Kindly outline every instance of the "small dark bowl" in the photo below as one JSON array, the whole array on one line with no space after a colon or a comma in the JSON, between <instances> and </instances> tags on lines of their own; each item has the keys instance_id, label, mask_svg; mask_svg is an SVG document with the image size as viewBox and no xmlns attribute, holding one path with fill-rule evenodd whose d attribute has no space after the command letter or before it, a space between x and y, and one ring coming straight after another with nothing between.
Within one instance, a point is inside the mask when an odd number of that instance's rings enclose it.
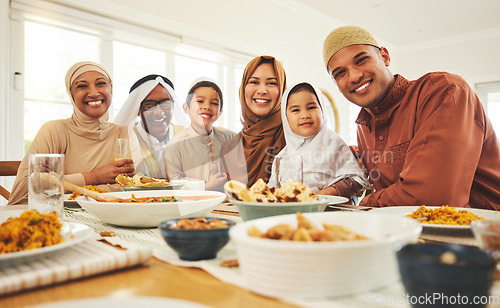
<instances>
[{"instance_id":1,"label":"small dark bowl","mask_svg":"<svg viewBox=\"0 0 500 308\"><path fill-rule=\"evenodd\" d=\"M159 227L166 242L170 247L176 251L180 259L184 260L193 261L209 259L215 258L219 250L225 246L229 240L229 236L228 232L229 228L233 226L236 222L226 219L216 218L225 221L229 224L227 228L204 230L194 230L170 229L169 226L175 226L179 220L179 219L168 220L160 223ZM212 218L205 218L210 222Z\"/></svg>"},{"instance_id":2,"label":"small dark bowl","mask_svg":"<svg viewBox=\"0 0 500 308\"><path fill-rule=\"evenodd\" d=\"M409 302L415 307L425 307L433 305L437 307L456 307L458 303L468 303L467 307L472 304L475 296L488 296L494 279L495 262L491 254L471 246L465 246L442 244L409 244L397 251L397 259L402 282L410 298ZM451 263L445 263L441 261L441 256L449 251L456 257L456 261ZM473 307L486 307L486 305L477 304Z\"/></svg>"}]
</instances>

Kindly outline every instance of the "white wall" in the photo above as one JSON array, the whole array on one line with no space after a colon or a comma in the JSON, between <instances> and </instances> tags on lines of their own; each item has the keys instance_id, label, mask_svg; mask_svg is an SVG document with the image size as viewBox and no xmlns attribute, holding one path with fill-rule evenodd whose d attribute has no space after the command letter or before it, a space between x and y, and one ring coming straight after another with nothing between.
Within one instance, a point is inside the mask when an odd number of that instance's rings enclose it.
<instances>
[{"instance_id":1,"label":"white wall","mask_svg":"<svg viewBox=\"0 0 500 308\"><path fill-rule=\"evenodd\" d=\"M499 80L500 68L500 60L497 58L500 53L500 33L499 35L474 39L464 42L451 43L448 45L435 47L431 49L420 50L396 54L399 70L409 78L416 78L427 72L434 71L448 71L460 75L469 82L481 82Z\"/></svg>"},{"instance_id":2,"label":"white wall","mask_svg":"<svg viewBox=\"0 0 500 308\"><path fill-rule=\"evenodd\" d=\"M10 25L8 17L9 17L9 0L0 0L0 114L4 115L8 113L8 105L9 71L9 55ZM3 140L7 140L7 129L8 125L7 121L0 121L0 158L6 160L8 153L8 151Z\"/></svg>"},{"instance_id":3,"label":"white wall","mask_svg":"<svg viewBox=\"0 0 500 308\"><path fill-rule=\"evenodd\" d=\"M330 31L343 24L320 12L312 11L295 1L273 0L219 0L215 1L197 0L180 1L166 0L50 0L55 2L89 12L133 23L180 37L190 44L208 45L253 55L268 54L275 56L284 63L289 85L302 81L308 81L331 92L338 106L341 116L341 136L348 140L348 113L349 103L338 91L326 72L322 58L322 48L323 40ZM411 80L429 71L445 70L462 75L468 82L500 80L500 61L496 60L495 56L500 47L500 37L489 37L463 42L446 42L438 43L433 46L416 46L405 51L388 48L392 56L391 69L393 73L400 73ZM3 26L0 35L2 55L0 61L1 69L0 83L0 111L5 112L7 73L5 55L8 51L9 39L5 34L7 30ZM8 0L0 0L1 6L0 23L7 25ZM0 137L5 138L5 123L0 123ZM0 155L4 160L9 154L2 147ZM353 20L346 23L357 24Z\"/></svg>"},{"instance_id":4,"label":"white wall","mask_svg":"<svg viewBox=\"0 0 500 308\"><path fill-rule=\"evenodd\" d=\"M172 31L176 33L182 33L187 36L198 36L197 40L204 40L216 44L223 44L228 48L256 55L266 53L275 56L284 63L289 84L302 81L308 81L331 92L338 106L341 116L341 136L348 140L348 107L350 103L341 95L327 74L322 59L322 50L323 40L332 29L345 24L359 24L358 20L347 20L343 23L317 11L313 11L296 1L272 0L219 0L215 1L195 0L182 1L162 0L108 0L103 3L126 7L142 13L175 22L177 26ZM404 51L388 46L392 56L391 72L403 74L407 79L415 79L430 71L447 71L458 74L470 83L500 80L500 62L494 56L500 51L500 35L493 33L483 33L483 38L461 38L456 41L438 41L426 46L407 46Z\"/></svg>"},{"instance_id":5,"label":"white wall","mask_svg":"<svg viewBox=\"0 0 500 308\"><path fill-rule=\"evenodd\" d=\"M196 0L180 1L164 0L160 1L154 0L109 0L100 2L117 7L130 9L140 13L143 18L148 15L158 18L173 24L171 28L165 30L188 37L197 37L196 39L205 43L221 45L226 48L255 55L268 54L276 57L284 64L287 75L288 85L303 81L307 81L330 92L336 101L341 115L341 136L347 139L348 135L348 104L336 88L327 73L322 60L322 48L324 39L332 29L343 24L326 16L310 10L297 2L277 0L220 0L214 1Z\"/></svg>"}]
</instances>

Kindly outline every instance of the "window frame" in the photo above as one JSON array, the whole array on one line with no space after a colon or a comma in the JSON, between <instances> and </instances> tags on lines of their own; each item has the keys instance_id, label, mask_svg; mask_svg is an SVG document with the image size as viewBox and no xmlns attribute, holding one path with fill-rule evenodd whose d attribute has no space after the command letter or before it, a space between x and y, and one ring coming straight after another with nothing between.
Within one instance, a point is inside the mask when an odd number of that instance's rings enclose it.
<instances>
[{"instance_id":1,"label":"window frame","mask_svg":"<svg viewBox=\"0 0 500 308\"><path fill-rule=\"evenodd\" d=\"M222 87L225 101L230 103L224 105L224 112L217 124L237 131L242 126L230 124L230 120L236 116L239 122L240 115L233 114L237 111L232 101L238 90L229 80L235 77L235 67L242 68L253 56L198 42L170 34L152 30L135 25L82 11L59 4L39 1L17 0L11 0L11 16L9 21L11 25L11 53L10 63L14 72L20 72L22 81L24 71L24 21L43 24L71 31L79 32L99 38L100 44L100 61L110 72L114 72L113 61L113 41L159 50L166 53L167 76L175 83L175 55L192 57L204 61L216 63L218 78L217 83ZM12 99L5 117L11 120L6 130L10 138L9 142L9 156L24 157L24 89L10 90ZM113 108L109 113L111 122L117 114ZM178 93L179 99L184 100L184 93ZM198 50L193 57L192 51ZM191 51L182 52L183 49ZM23 127L20 131L19 127Z\"/></svg>"}]
</instances>

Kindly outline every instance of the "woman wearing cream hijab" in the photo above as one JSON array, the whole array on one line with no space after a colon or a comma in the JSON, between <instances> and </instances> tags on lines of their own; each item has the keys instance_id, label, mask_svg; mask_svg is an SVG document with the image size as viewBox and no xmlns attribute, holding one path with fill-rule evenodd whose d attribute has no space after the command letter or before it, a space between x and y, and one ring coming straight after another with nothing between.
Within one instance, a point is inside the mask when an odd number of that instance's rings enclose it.
<instances>
[{"instance_id":1,"label":"woman wearing cream hijab","mask_svg":"<svg viewBox=\"0 0 500 308\"><path fill-rule=\"evenodd\" d=\"M229 179L237 180L250 186L260 178L267 182L269 178L274 157L284 148L285 142L281 117L281 97L286 88L286 75L281 63L272 56L259 56L250 61L245 68L239 93L242 114L243 130L223 146L223 161Z\"/></svg>"},{"instance_id":2,"label":"woman wearing cream hijab","mask_svg":"<svg viewBox=\"0 0 500 308\"><path fill-rule=\"evenodd\" d=\"M79 186L109 183L114 182L114 178L121 173L133 173L132 160L128 159L114 162L114 146L116 138L128 138L127 127L116 125L108 122L108 109L111 103L112 82L108 73L101 65L91 62L79 62L72 66L68 71L65 78L66 88L73 106L73 113L70 118L50 121L43 125L34 139L19 168L8 204L27 203L28 187L28 166L29 154L46 153L65 154L65 180Z\"/></svg>"}]
</instances>

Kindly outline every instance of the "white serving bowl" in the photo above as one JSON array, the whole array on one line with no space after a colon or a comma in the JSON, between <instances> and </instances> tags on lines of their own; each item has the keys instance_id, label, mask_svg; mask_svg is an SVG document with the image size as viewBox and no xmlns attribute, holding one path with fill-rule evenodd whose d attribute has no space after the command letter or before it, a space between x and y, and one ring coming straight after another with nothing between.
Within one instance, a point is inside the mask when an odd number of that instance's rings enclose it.
<instances>
[{"instance_id":1,"label":"white serving bowl","mask_svg":"<svg viewBox=\"0 0 500 308\"><path fill-rule=\"evenodd\" d=\"M336 224L344 226L357 233L367 236L374 240L368 240L345 242L297 242L265 239L248 236L247 229L253 225L264 232L271 227L281 224L288 224L295 228L297 225L296 214L261 218L238 224L230 229L230 238L236 244L239 263L247 288L262 295L276 297L325 297L352 294L366 291L385 286L399 279L395 249L405 244L416 242L422 229L419 223L413 220L392 215L351 212L324 212L322 213L304 213L305 217L322 229L322 223Z\"/></svg>"},{"instance_id":2,"label":"white serving bowl","mask_svg":"<svg viewBox=\"0 0 500 308\"><path fill-rule=\"evenodd\" d=\"M104 222L120 226L133 227L156 227L163 221L173 219L199 217L207 216L211 212L227 197L222 192L211 191L161 190L151 190L147 191L139 191L117 192L107 193L120 198L130 198L133 193L137 198L142 197L177 196L214 196L213 198L194 201L170 202L138 203L129 203L99 202L91 198L84 196L79 197L76 199L80 206Z\"/></svg>"}]
</instances>

